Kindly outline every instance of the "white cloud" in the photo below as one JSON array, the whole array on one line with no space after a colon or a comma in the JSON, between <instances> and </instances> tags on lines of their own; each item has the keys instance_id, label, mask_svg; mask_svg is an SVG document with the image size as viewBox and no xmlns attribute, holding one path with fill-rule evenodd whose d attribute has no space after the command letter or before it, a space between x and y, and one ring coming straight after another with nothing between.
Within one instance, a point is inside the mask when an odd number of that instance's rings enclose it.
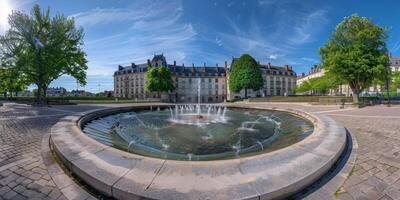
<instances>
[{"instance_id":1,"label":"white cloud","mask_svg":"<svg viewBox=\"0 0 400 200\"><path fill-rule=\"evenodd\" d=\"M114 33L90 40L86 42L85 49L88 55L89 65L88 75L100 75L111 74L116 70L118 65L126 65L132 62L139 63L143 63L155 53L165 53L169 63L175 60L178 62L183 62L189 53L193 52L194 45L193 43L197 34L192 24L183 22L183 9L180 1L171 1L167 4L163 1L137 1L128 8L98 8L73 15L80 25L91 28L113 27ZM123 21L122 29L114 28Z\"/></svg>"},{"instance_id":2,"label":"white cloud","mask_svg":"<svg viewBox=\"0 0 400 200\"><path fill-rule=\"evenodd\" d=\"M277 54L271 54L269 57L269 59L274 60L275 60L279 57L278 56Z\"/></svg>"}]
</instances>

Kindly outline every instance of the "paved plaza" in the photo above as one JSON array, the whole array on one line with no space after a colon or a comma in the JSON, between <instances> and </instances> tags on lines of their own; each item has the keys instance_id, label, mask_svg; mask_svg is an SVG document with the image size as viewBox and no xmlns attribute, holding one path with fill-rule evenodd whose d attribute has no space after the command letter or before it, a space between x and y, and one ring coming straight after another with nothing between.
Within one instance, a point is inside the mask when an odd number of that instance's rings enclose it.
<instances>
[{"instance_id":1,"label":"paved plaza","mask_svg":"<svg viewBox=\"0 0 400 200\"><path fill-rule=\"evenodd\" d=\"M69 181L65 175L53 176L55 172L49 152L46 148L46 140L52 126L65 116L73 114L111 106L120 106L113 104L40 107L9 103L5 103L0 109L0 199L69 199L73 197L77 199L89 199L94 198L88 194L80 195L73 194L78 190L74 190L64 184ZM281 108L292 108L314 113L329 115L347 128L355 139L358 146L356 153L356 159L353 169L347 176L344 184L336 189L335 193L327 195L323 185L304 198L314 199L400 199L400 106L393 106L389 108L385 106L376 106L359 109L348 108L340 110L338 106L313 106L306 104L285 103L265 104L250 104L263 107L265 105ZM61 181L53 177L62 177Z\"/></svg>"}]
</instances>

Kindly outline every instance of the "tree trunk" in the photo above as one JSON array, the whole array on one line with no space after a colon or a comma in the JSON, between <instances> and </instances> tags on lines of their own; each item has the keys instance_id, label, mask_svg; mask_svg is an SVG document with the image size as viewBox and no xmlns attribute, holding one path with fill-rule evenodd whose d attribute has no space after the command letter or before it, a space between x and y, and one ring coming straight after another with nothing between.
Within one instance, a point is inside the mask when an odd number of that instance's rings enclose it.
<instances>
[{"instance_id":1,"label":"tree trunk","mask_svg":"<svg viewBox=\"0 0 400 200\"><path fill-rule=\"evenodd\" d=\"M353 102L354 104L358 104L359 102L359 94L358 94L354 92L353 93Z\"/></svg>"},{"instance_id":2,"label":"tree trunk","mask_svg":"<svg viewBox=\"0 0 400 200\"><path fill-rule=\"evenodd\" d=\"M245 99L247 99L247 88L245 88Z\"/></svg>"},{"instance_id":3,"label":"tree trunk","mask_svg":"<svg viewBox=\"0 0 400 200\"><path fill-rule=\"evenodd\" d=\"M43 104L42 97L42 86L39 84L35 84L37 85L37 89L36 98L37 104L41 105Z\"/></svg>"},{"instance_id":4,"label":"tree trunk","mask_svg":"<svg viewBox=\"0 0 400 200\"><path fill-rule=\"evenodd\" d=\"M44 102L47 106L48 103L47 98L47 90L48 86L44 86L43 89L43 94Z\"/></svg>"}]
</instances>

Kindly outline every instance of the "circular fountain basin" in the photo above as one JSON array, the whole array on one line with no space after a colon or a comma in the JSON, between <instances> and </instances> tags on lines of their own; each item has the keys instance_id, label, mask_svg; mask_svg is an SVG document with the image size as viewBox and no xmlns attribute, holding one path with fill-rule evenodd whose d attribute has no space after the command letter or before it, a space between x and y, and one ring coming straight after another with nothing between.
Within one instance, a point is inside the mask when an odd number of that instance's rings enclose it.
<instances>
[{"instance_id":1,"label":"circular fountain basin","mask_svg":"<svg viewBox=\"0 0 400 200\"><path fill-rule=\"evenodd\" d=\"M346 130L330 118L322 114L316 115L299 111L279 109L264 107L254 109L270 112L290 115L312 124L313 128L312 133L288 146L278 148L272 151L252 154L241 154L235 159L227 159L219 158L208 161L193 161L160 158L156 156L145 156L140 154L123 151L113 147L113 143L106 143L110 138L100 137L96 139L81 131L89 124L99 119L104 119L110 116L131 112L142 113L138 110L148 110L150 106L144 106L122 107L112 108L66 117L52 127L50 143L53 150L67 169L84 182L103 194L118 199L137 199L141 198L162 199L271 199L284 198L303 189L316 181L331 168L341 154L346 144ZM174 105L162 105L159 112L171 112L168 108ZM240 106L240 104L231 104L225 116L229 118L228 111ZM126 145L126 141L117 134L113 134L121 143ZM284 129L282 121L279 129ZM108 130L108 126L104 126L104 131ZM109 124L115 124L110 119ZM246 109L252 105L245 105ZM205 125L191 125L201 127Z\"/></svg>"},{"instance_id":2,"label":"circular fountain basin","mask_svg":"<svg viewBox=\"0 0 400 200\"><path fill-rule=\"evenodd\" d=\"M179 160L210 160L236 158L264 153L288 146L301 140L313 132L313 124L306 119L286 112L237 108L228 108L216 105L179 105L170 108L140 111L132 111L105 116L89 122L83 126L83 131L91 137L103 143L132 153L159 158Z\"/></svg>"}]
</instances>

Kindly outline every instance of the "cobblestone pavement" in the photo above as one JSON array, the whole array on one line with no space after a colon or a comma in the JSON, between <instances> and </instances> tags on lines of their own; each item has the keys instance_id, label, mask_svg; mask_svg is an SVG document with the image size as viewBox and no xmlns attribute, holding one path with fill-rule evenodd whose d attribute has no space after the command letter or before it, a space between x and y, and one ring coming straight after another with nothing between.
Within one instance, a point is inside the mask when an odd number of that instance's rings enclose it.
<instances>
[{"instance_id":1,"label":"cobblestone pavement","mask_svg":"<svg viewBox=\"0 0 400 200\"><path fill-rule=\"evenodd\" d=\"M334 199L352 199L356 200L367 199L396 200L400 200L400 106L393 106L389 108L385 106L376 106L359 109L339 109L338 106L313 106L294 104L266 104L279 107L299 109L313 113L325 113L344 125L350 131L357 141L358 147L357 158L353 169L342 187L338 188L337 192L328 197ZM322 197L314 194L310 194L309 199L326 199L326 196ZM264 104L252 104L261 106ZM318 193L318 190L313 193Z\"/></svg>"},{"instance_id":2,"label":"cobblestone pavement","mask_svg":"<svg viewBox=\"0 0 400 200\"><path fill-rule=\"evenodd\" d=\"M358 153L353 173L345 183L342 189L339 191L337 196L342 199L400 199L400 118L390 118L370 117L368 118L349 116L332 115L333 118L342 123L352 132L357 140L359 146ZM388 115L388 112L400 117L400 109L391 110L384 107L377 109L382 111L380 114Z\"/></svg>"},{"instance_id":3,"label":"cobblestone pavement","mask_svg":"<svg viewBox=\"0 0 400 200\"><path fill-rule=\"evenodd\" d=\"M49 175L41 154L42 149L41 146L43 137L50 132L50 128L60 119L69 114L97 109L107 106L119 106L122 104L116 105L91 105L71 106L33 107L28 105L11 103L5 103L5 106L0 106L0 200L7 199L67 199ZM72 191L64 191L70 193Z\"/></svg>"},{"instance_id":4,"label":"cobblestone pavement","mask_svg":"<svg viewBox=\"0 0 400 200\"><path fill-rule=\"evenodd\" d=\"M332 198L343 199L400 199L400 105L389 108L382 106L369 107L361 109L340 109L336 106L312 106L304 104L267 104L275 107L292 108L318 113L323 113L329 115L339 122L344 124L351 132L358 142L358 154L354 169L337 193L331 195ZM9 104L0 108L0 200L5 199L65 199L60 190L52 180L43 161L41 154L41 143L44 136L57 121L64 116L76 112L81 112L113 105L54 106L50 108L40 108L17 104ZM266 104L253 104L260 107ZM314 199L312 194L307 198Z\"/></svg>"},{"instance_id":5,"label":"cobblestone pavement","mask_svg":"<svg viewBox=\"0 0 400 200\"><path fill-rule=\"evenodd\" d=\"M55 185L48 174L47 169L43 162L41 155L41 142L43 136L50 128L61 116L59 112L57 117L45 115L55 115L51 112L47 112L43 109L32 108L25 106L16 105L0 108L0 195L0 199L64 199L60 191Z\"/></svg>"}]
</instances>

